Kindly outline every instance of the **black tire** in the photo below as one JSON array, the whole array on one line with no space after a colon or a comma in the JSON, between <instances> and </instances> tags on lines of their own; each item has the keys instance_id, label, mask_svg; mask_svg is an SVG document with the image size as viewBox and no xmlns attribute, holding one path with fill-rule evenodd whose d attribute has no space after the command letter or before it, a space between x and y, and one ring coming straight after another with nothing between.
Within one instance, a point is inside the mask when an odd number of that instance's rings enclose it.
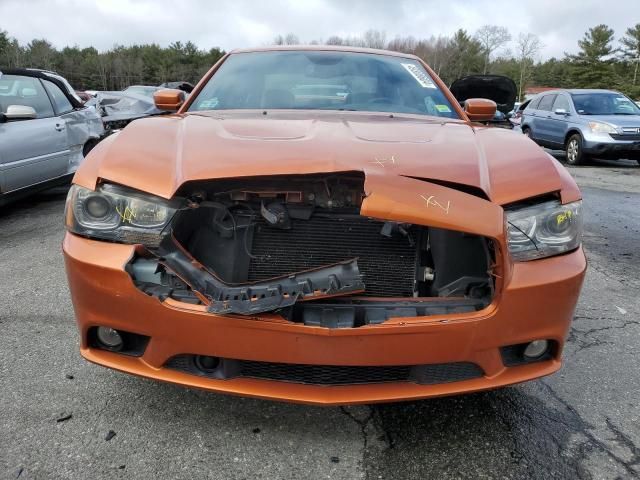
<instances>
[{"instance_id":1,"label":"black tire","mask_svg":"<svg viewBox=\"0 0 640 480\"><path fill-rule=\"evenodd\" d=\"M566 159L566 163L570 165L578 165L586 163L587 157L583 150L583 143L581 135L576 133L571 135L567 140L565 146Z\"/></svg>"},{"instance_id":2,"label":"black tire","mask_svg":"<svg viewBox=\"0 0 640 480\"><path fill-rule=\"evenodd\" d=\"M525 126L522 130L523 135L527 136L525 137L531 138L531 132L530 128L526 127Z\"/></svg>"},{"instance_id":3,"label":"black tire","mask_svg":"<svg viewBox=\"0 0 640 480\"><path fill-rule=\"evenodd\" d=\"M83 155L86 159L86 157L93 148L99 143L99 139L89 139L85 144L83 148Z\"/></svg>"}]
</instances>

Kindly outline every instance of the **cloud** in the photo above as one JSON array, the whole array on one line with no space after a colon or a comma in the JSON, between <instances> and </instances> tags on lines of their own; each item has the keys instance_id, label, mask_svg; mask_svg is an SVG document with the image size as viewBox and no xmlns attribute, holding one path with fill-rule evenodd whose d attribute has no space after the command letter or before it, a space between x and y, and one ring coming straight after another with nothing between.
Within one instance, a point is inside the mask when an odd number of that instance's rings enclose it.
<instances>
[{"instance_id":1,"label":"cloud","mask_svg":"<svg viewBox=\"0 0 640 480\"><path fill-rule=\"evenodd\" d=\"M614 29L618 39L632 24L629 13L637 10L637 0L622 0L607 3L600 0L538 0L534 2L516 2L504 0L446 0L282 0L257 1L239 0L107 0L0 0L0 27L23 43L39 38L46 38L59 48L69 45L94 46L100 50L108 49L117 44L154 43L165 45L177 40L190 40L205 50L216 46L226 50L269 44L277 34L295 33L303 42L327 38L333 35L349 36L361 34L370 28L385 31L388 39L398 36L412 35L417 38L451 34L461 27L472 33L485 23L506 26L515 39L520 32L538 34L544 45L540 58L561 57L565 52L576 52L577 42L588 28L603 22Z\"/></svg>"}]
</instances>

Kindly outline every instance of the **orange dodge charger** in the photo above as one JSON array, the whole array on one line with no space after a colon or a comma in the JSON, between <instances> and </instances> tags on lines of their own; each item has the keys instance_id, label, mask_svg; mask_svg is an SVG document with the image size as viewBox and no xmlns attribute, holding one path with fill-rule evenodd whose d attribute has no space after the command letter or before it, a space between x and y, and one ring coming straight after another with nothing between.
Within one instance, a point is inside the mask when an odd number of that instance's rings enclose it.
<instances>
[{"instance_id":1,"label":"orange dodge charger","mask_svg":"<svg viewBox=\"0 0 640 480\"><path fill-rule=\"evenodd\" d=\"M377 50L315 46L234 51L218 61L187 99L175 89L155 92L156 105L172 114L137 120L99 144L77 171L66 205L65 263L81 340L81 353L87 360L128 373L218 392L323 405L410 400L497 388L551 374L560 368L562 351L587 266L581 243L582 219L581 193L567 171L532 141L510 131L471 122L492 119L496 103L473 97L461 106L434 72L416 56Z\"/></svg>"}]
</instances>

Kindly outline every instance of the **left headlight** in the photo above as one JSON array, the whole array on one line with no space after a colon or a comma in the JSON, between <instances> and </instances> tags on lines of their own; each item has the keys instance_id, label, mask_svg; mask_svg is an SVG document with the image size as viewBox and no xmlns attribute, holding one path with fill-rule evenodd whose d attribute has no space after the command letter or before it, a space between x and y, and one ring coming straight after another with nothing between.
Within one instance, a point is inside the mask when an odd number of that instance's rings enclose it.
<instances>
[{"instance_id":1,"label":"left headlight","mask_svg":"<svg viewBox=\"0 0 640 480\"><path fill-rule=\"evenodd\" d=\"M157 246L160 242L165 231L177 209L176 205L158 197L154 197L144 193L111 185L102 185L94 191L77 185L72 185L68 195L65 210L66 227L70 232L88 237L118 242L135 244L139 243L151 246Z\"/></svg>"},{"instance_id":2,"label":"left headlight","mask_svg":"<svg viewBox=\"0 0 640 480\"><path fill-rule=\"evenodd\" d=\"M506 210L508 245L512 258L517 261L527 261L552 256L573 250L580 245L583 225L582 202L579 201L563 205L556 201L552 201L528 207Z\"/></svg>"},{"instance_id":3,"label":"left headlight","mask_svg":"<svg viewBox=\"0 0 640 480\"><path fill-rule=\"evenodd\" d=\"M611 125L607 123L595 121L591 121L589 124L590 129L595 133L615 134L617 132L616 128Z\"/></svg>"}]
</instances>

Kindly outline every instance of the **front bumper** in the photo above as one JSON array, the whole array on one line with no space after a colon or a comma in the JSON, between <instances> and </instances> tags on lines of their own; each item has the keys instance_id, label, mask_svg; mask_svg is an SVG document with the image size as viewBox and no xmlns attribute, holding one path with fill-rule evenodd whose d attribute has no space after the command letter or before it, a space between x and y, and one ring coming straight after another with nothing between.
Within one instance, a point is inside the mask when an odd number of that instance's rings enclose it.
<instances>
[{"instance_id":1,"label":"front bumper","mask_svg":"<svg viewBox=\"0 0 640 480\"><path fill-rule=\"evenodd\" d=\"M583 150L588 154L599 158L614 159L640 159L640 140L617 140L613 139L608 135L593 135L586 136L583 145Z\"/></svg>"},{"instance_id":2,"label":"front bumper","mask_svg":"<svg viewBox=\"0 0 640 480\"><path fill-rule=\"evenodd\" d=\"M382 324L348 329L328 329L291 323L274 314L262 314L251 317L210 314L201 307L169 300L164 303L137 290L124 268L134 253L135 246L94 241L66 233L63 245L67 273L81 339L81 354L92 362L136 375L219 392L313 404L333 405L408 400L485 390L522 382L553 373L561 367L560 357L587 266L582 249L566 255L514 265L506 282L490 306L477 313L391 319ZM230 359L312 365L384 366L437 364L469 361L479 366L484 373L481 377L454 382L428 385L406 382L329 386L250 378L215 379L168 369L165 365L170 359L183 354L207 355ZM132 357L91 347L88 338L89 329L97 324L151 337L142 356ZM506 368L498 348L542 338L555 341L558 346L549 360Z\"/></svg>"}]
</instances>

